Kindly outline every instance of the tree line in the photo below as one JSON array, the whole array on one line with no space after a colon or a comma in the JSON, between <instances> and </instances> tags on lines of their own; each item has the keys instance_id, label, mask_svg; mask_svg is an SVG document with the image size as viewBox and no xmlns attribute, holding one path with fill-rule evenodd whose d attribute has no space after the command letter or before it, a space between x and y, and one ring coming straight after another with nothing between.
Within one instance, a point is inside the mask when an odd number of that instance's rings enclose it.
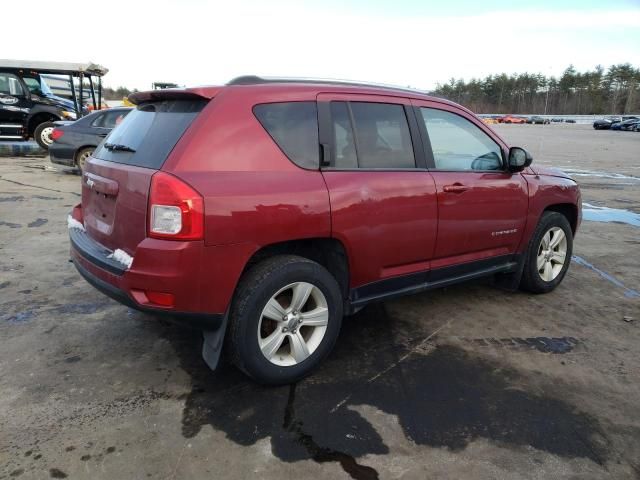
<instances>
[{"instance_id":1,"label":"tree line","mask_svg":"<svg viewBox=\"0 0 640 480\"><path fill-rule=\"evenodd\" d=\"M106 87L106 85L103 89L103 95L106 100L121 100L132 93L137 92L137 89L131 90L123 86L116 88Z\"/></svg>"},{"instance_id":2,"label":"tree line","mask_svg":"<svg viewBox=\"0 0 640 480\"><path fill-rule=\"evenodd\" d=\"M451 79L447 84L438 84L434 94L464 105L477 113L552 114L627 114L640 112L640 70L628 63L610 66L607 70L598 64L593 71L578 72L571 64L559 78L527 73L490 75L483 79L472 79L466 83L463 79Z\"/></svg>"}]
</instances>

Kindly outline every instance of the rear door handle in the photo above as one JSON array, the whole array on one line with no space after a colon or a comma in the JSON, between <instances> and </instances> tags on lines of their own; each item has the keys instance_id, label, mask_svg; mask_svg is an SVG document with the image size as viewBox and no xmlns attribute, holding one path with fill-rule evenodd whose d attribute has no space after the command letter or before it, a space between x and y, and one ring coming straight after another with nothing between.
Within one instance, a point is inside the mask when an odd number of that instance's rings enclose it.
<instances>
[{"instance_id":1,"label":"rear door handle","mask_svg":"<svg viewBox=\"0 0 640 480\"><path fill-rule=\"evenodd\" d=\"M443 191L447 193L462 193L469 189L468 188L468 187L463 185L459 183L456 183L452 185L447 185L443 187Z\"/></svg>"}]
</instances>

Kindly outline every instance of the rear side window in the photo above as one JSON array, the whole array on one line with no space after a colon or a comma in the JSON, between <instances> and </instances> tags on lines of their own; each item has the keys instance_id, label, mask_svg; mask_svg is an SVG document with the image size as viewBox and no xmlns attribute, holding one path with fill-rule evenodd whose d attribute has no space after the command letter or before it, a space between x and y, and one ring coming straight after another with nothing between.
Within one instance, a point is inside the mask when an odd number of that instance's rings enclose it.
<instances>
[{"instance_id":1,"label":"rear side window","mask_svg":"<svg viewBox=\"0 0 640 480\"><path fill-rule=\"evenodd\" d=\"M125 117L99 146L94 153L94 157L104 160L136 166L149 168L160 169L171 151L195 118L202 110L206 104L206 100L190 100L165 100L140 104Z\"/></svg>"},{"instance_id":2,"label":"rear side window","mask_svg":"<svg viewBox=\"0 0 640 480\"><path fill-rule=\"evenodd\" d=\"M102 113L93 121L92 126L112 129L120 123L129 112L125 110L120 110L118 111L109 111Z\"/></svg>"},{"instance_id":3,"label":"rear side window","mask_svg":"<svg viewBox=\"0 0 640 480\"><path fill-rule=\"evenodd\" d=\"M302 168L315 169L319 168L319 150L317 108L315 102L285 102L256 105L253 110L255 115L261 124L289 159Z\"/></svg>"},{"instance_id":4,"label":"rear side window","mask_svg":"<svg viewBox=\"0 0 640 480\"><path fill-rule=\"evenodd\" d=\"M361 102L331 102L332 123L334 146L334 164L336 168L387 169L396 169L415 168L415 160L410 132L403 105L394 104Z\"/></svg>"}]
</instances>

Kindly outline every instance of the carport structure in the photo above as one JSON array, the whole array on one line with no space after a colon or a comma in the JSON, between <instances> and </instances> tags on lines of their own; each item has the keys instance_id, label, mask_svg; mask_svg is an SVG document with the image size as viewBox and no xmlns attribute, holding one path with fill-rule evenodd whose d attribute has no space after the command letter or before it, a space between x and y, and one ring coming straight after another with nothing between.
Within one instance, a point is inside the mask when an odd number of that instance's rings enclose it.
<instances>
[{"instance_id":1,"label":"carport structure","mask_svg":"<svg viewBox=\"0 0 640 480\"><path fill-rule=\"evenodd\" d=\"M94 109L99 109L102 103L102 85L101 78L108 73L108 69L100 65L93 63L52 62L21 60L0 59L0 70L4 70L13 71L19 74L24 74L29 73L37 75L46 74L68 76L70 87L75 109L79 117L83 115L82 108L84 81L85 77L89 83L89 88ZM76 92L75 83L76 78L78 81L78 92Z\"/></svg>"}]
</instances>

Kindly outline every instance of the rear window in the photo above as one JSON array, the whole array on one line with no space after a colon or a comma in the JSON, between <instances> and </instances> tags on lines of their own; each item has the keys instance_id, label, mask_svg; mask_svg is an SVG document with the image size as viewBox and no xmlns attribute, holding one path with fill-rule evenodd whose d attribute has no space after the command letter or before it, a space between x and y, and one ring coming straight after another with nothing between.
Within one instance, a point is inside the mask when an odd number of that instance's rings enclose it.
<instances>
[{"instance_id":1,"label":"rear window","mask_svg":"<svg viewBox=\"0 0 640 480\"><path fill-rule=\"evenodd\" d=\"M99 146L94 153L94 157L104 160L136 166L157 169L161 168L171 151L195 118L206 104L206 100L167 100L140 104L125 117Z\"/></svg>"},{"instance_id":2,"label":"rear window","mask_svg":"<svg viewBox=\"0 0 640 480\"><path fill-rule=\"evenodd\" d=\"M319 168L319 148L318 131L317 110L315 102L287 102L256 105L253 110L255 115L265 129L289 159L302 168L313 169Z\"/></svg>"}]
</instances>

